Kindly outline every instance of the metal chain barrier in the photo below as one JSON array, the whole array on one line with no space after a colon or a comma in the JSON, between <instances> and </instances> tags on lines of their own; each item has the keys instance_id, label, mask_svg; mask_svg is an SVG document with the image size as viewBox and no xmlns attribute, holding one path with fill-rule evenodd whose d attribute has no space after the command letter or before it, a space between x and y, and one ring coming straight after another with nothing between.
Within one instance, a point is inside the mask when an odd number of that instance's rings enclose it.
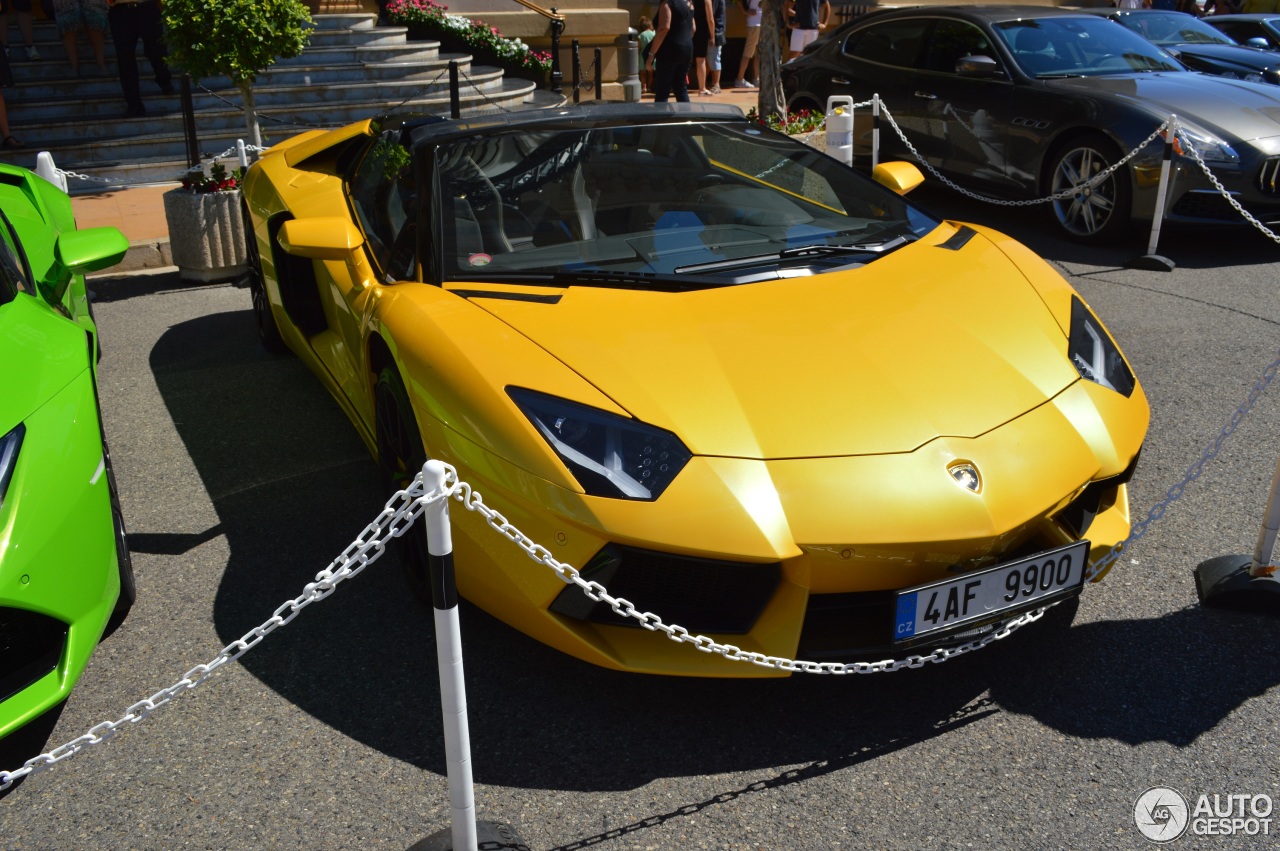
<instances>
[{"instance_id":1,"label":"metal chain barrier","mask_svg":"<svg viewBox=\"0 0 1280 851\"><path fill-rule=\"evenodd\" d=\"M0 770L0 792L24 776L43 770L84 750L112 738L122 726L141 722L179 695L200 685L222 666L237 659L257 645L269 634L293 620L303 608L330 595L340 583L357 575L384 553L387 541L403 535L421 515L428 505L448 496L450 492L426 493L420 472L409 487L394 494L374 521L368 525L352 543L295 598L280 605L269 619L226 646L210 661L186 672L178 682L130 706L120 719L96 724L87 733L48 752L31 758L20 768L14 771Z\"/></svg>"},{"instance_id":2,"label":"metal chain barrier","mask_svg":"<svg viewBox=\"0 0 1280 851\"><path fill-rule=\"evenodd\" d=\"M221 666L242 656L275 630L293 620L304 607L331 594L340 583L359 574L385 552L386 541L403 535L430 504L445 498L457 499L470 511L480 514L491 528L522 549L534 561L552 570L564 583L577 585L591 600L608 604L615 613L635 620L646 630L662 633L673 642L692 644L700 652L720 654L725 659L788 672L836 675L882 673L940 663L1004 639L1023 626L1039 620L1054 603L1009 619L986 636L952 647L937 648L928 654L875 662L817 663L747 651L664 621L656 614L639 611L628 599L612 596L602 584L583 578L577 569L554 558L547 548L533 541L498 512L486 506L480 494L458 478L455 468L446 465L446 489L441 492L426 492L420 472L409 486L393 495L375 520L297 597L280 605L268 620L224 647L215 658L186 672L178 682L129 707L118 721L98 723L85 734L46 753L33 757L15 771L0 770L0 792L22 777L43 770L92 746L109 740L125 723L138 724L178 695L203 683ZM1205 465L1215 457L1280 371L1279 352L1206 450L1162 500L1151 508L1146 518L1132 526L1130 534L1086 571L1085 582L1091 581L1149 529L1202 473Z\"/></svg>"},{"instance_id":3,"label":"metal chain barrier","mask_svg":"<svg viewBox=\"0 0 1280 851\"><path fill-rule=\"evenodd\" d=\"M1191 158L1201 170L1212 185L1241 216L1251 225L1274 242L1280 243L1280 237L1252 215L1228 192L1219 180L1211 171L1194 146L1186 138L1179 137L1180 144L1189 154Z\"/></svg>"}]
</instances>

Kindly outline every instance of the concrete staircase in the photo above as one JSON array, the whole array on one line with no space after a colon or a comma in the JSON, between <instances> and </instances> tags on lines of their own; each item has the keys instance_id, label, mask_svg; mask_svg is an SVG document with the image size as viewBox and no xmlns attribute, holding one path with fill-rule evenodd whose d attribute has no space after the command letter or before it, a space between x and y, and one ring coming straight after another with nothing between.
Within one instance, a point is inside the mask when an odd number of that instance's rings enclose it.
<instances>
[{"instance_id":1,"label":"concrete staircase","mask_svg":"<svg viewBox=\"0 0 1280 851\"><path fill-rule=\"evenodd\" d=\"M500 69L471 64L470 56L441 53L437 42L407 42L405 28L376 26L374 14L317 14L309 45L299 57L280 61L258 76L253 93L266 146L313 127L334 127L396 109L445 114L449 113L448 61L459 61L463 114L554 105L561 99L527 81L507 78ZM139 65L147 117L126 119L111 43L107 37L107 76L99 76L86 38L80 38L80 78L73 76L52 23L38 21L35 30L36 46L43 59L29 62L14 28L11 55L15 86L4 91L12 133L27 146L20 151L0 150L0 160L34 168L37 151L50 151L58 168L88 176L91 180L69 179L69 191L97 191L106 183L128 185L176 180L187 169L186 150L179 95L163 95L150 76L150 67L139 47ZM214 78L192 83L197 133L202 158L222 153L241 139L248 140L240 94L227 78Z\"/></svg>"}]
</instances>

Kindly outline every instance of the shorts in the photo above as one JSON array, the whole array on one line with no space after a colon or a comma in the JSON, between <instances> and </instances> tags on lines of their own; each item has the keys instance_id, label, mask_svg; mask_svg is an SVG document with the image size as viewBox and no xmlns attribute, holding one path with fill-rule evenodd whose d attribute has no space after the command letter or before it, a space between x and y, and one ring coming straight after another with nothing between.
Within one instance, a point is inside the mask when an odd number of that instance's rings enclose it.
<instances>
[{"instance_id":1,"label":"shorts","mask_svg":"<svg viewBox=\"0 0 1280 851\"><path fill-rule=\"evenodd\" d=\"M706 53L706 57L708 65L708 69L712 71L721 71L721 57L722 47L713 43L708 45Z\"/></svg>"},{"instance_id":2,"label":"shorts","mask_svg":"<svg viewBox=\"0 0 1280 851\"><path fill-rule=\"evenodd\" d=\"M746 36L742 56L749 59L756 54L761 31L760 26L755 26L746 28Z\"/></svg>"},{"instance_id":3,"label":"shorts","mask_svg":"<svg viewBox=\"0 0 1280 851\"><path fill-rule=\"evenodd\" d=\"M794 29L791 35L790 50L797 53L802 52L807 45L815 41L819 34L819 30L815 29L810 30L800 29Z\"/></svg>"},{"instance_id":4,"label":"shorts","mask_svg":"<svg viewBox=\"0 0 1280 851\"><path fill-rule=\"evenodd\" d=\"M22 13L30 13L32 10L32 0L0 0L0 13L7 13L11 8L15 11Z\"/></svg>"}]
</instances>

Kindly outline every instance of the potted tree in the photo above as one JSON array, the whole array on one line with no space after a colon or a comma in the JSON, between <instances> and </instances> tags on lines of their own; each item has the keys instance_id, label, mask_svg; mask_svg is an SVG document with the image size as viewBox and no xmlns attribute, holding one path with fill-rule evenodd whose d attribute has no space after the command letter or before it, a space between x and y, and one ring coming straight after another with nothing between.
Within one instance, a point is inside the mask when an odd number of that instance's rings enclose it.
<instances>
[{"instance_id":1,"label":"potted tree","mask_svg":"<svg viewBox=\"0 0 1280 851\"><path fill-rule=\"evenodd\" d=\"M189 172L183 179L181 187L166 192L163 197L173 262L182 278L204 282L230 280L242 276L247 270L245 222L240 209L240 168L229 174L222 164L215 162L206 175L202 169Z\"/></svg>"},{"instance_id":2,"label":"potted tree","mask_svg":"<svg viewBox=\"0 0 1280 851\"><path fill-rule=\"evenodd\" d=\"M163 13L168 47L174 63L194 77L227 76L241 92L249 135L255 146L261 147L261 134L253 100L253 86L257 74L271 66L279 58L291 58L300 54L308 42L312 21L307 6L300 0L164 0Z\"/></svg>"}]
</instances>

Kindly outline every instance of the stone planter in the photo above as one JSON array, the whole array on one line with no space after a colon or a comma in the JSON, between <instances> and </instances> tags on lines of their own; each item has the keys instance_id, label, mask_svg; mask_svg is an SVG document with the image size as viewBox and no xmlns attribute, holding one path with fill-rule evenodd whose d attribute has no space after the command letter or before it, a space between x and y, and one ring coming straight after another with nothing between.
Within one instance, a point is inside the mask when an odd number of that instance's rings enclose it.
<instances>
[{"instance_id":1,"label":"stone planter","mask_svg":"<svg viewBox=\"0 0 1280 851\"><path fill-rule=\"evenodd\" d=\"M180 276L185 279L206 282L232 280L247 271L245 231L238 190L198 194L178 188L165 193L163 197L173 264L179 267Z\"/></svg>"}]
</instances>

